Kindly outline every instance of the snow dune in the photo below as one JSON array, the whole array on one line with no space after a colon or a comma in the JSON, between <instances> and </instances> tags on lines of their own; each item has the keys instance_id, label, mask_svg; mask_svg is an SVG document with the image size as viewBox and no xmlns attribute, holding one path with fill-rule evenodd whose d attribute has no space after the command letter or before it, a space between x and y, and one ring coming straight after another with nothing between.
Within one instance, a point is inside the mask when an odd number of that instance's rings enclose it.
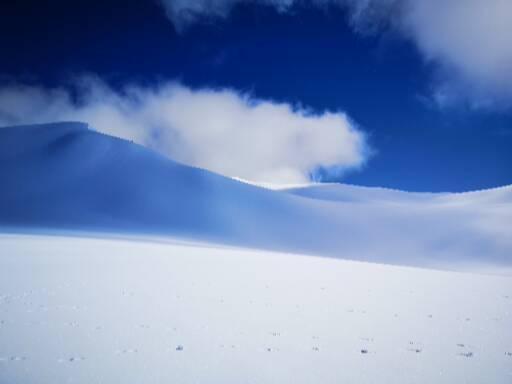
<instances>
[{"instance_id":1,"label":"snow dune","mask_svg":"<svg viewBox=\"0 0 512 384\"><path fill-rule=\"evenodd\" d=\"M420 194L343 185L324 185L275 191L234 180L203 170L182 165L133 143L98 133L79 123L57 123L45 125L1 128L0 133L0 224L6 231L44 230L49 231L67 230L152 236L164 236L231 245L374 262L464 270L490 270L505 273L512 264L512 188L507 188L463 194Z\"/></svg>"},{"instance_id":2,"label":"snow dune","mask_svg":"<svg viewBox=\"0 0 512 384\"><path fill-rule=\"evenodd\" d=\"M512 191L510 187L460 194L420 194L344 185L317 185L271 190L182 165L133 143L94 132L82 123L62 123L0 129L0 270L0 384L107 383L392 383L485 383L508 384L512 381L512 279L512 229ZM385 264L366 263L339 259L372 261ZM442 271L407 266L459 270ZM460 273L465 270L495 274Z\"/></svg>"}]
</instances>

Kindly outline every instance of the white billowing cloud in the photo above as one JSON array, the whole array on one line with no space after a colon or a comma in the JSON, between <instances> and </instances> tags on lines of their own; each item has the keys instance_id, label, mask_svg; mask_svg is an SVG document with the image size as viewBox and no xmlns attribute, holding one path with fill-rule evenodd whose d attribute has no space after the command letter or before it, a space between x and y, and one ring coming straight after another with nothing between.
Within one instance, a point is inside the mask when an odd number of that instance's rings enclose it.
<instances>
[{"instance_id":1,"label":"white billowing cloud","mask_svg":"<svg viewBox=\"0 0 512 384\"><path fill-rule=\"evenodd\" d=\"M322 7L339 6L349 10L351 23L356 30L376 32L381 28L391 28L401 33L405 37L413 41L426 60L439 65L440 79L436 79L433 95L440 105L448 105L462 100L469 102L473 106L482 107L491 106L497 103L510 106L512 102L512 1L508 0L311 0L199 0L192 1L181 0L160 0L164 6L170 19L180 31L198 20L216 20L226 18L237 3L251 3L275 6L280 12L292 9L294 5L306 5Z\"/></svg>"},{"instance_id":2,"label":"white billowing cloud","mask_svg":"<svg viewBox=\"0 0 512 384\"><path fill-rule=\"evenodd\" d=\"M254 181L278 183L294 183L308 181L310 173L317 167L337 166L344 169L362 166L367 154L364 135L343 112L327 112L316 114L307 109L295 107L285 103L258 100L230 89L204 89L194 90L177 83L166 83L154 88L135 86L127 87L120 92L114 90L99 79L88 77L82 79L74 86L73 93L66 89L50 89L34 86L13 85L0 87L0 126L34 123L76 120L86 122L99 131L131 140L156 150L180 162L212 170L222 174Z\"/></svg>"},{"instance_id":3,"label":"white billowing cloud","mask_svg":"<svg viewBox=\"0 0 512 384\"><path fill-rule=\"evenodd\" d=\"M452 97L467 98L474 106L486 106L492 101L509 103L512 99L512 2L508 0L456 0L452 1L436 0L408 0L403 12L400 22L401 29L414 40L420 50L428 60L436 61L442 65L444 70L451 73L450 78L443 79L440 89L451 93Z\"/></svg>"}]
</instances>

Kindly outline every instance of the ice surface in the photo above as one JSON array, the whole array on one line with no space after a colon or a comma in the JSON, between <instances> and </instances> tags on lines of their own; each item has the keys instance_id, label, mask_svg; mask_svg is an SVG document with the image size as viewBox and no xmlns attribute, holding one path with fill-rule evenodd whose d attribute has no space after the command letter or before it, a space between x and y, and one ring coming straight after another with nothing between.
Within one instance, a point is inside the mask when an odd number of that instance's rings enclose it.
<instances>
[{"instance_id":1,"label":"ice surface","mask_svg":"<svg viewBox=\"0 0 512 384\"><path fill-rule=\"evenodd\" d=\"M509 277L437 271L241 249L121 240L42 236L2 235L0 244L0 383L16 384L93 383L380 383L485 383L508 384L512 382L512 281Z\"/></svg>"}]
</instances>

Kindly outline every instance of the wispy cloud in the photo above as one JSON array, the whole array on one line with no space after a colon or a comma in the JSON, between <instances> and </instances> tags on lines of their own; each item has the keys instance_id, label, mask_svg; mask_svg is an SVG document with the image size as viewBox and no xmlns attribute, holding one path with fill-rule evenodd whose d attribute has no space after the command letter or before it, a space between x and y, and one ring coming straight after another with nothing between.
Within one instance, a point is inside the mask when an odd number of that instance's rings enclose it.
<instances>
[{"instance_id":1,"label":"wispy cloud","mask_svg":"<svg viewBox=\"0 0 512 384\"><path fill-rule=\"evenodd\" d=\"M0 126L70 120L85 121L99 131L131 140L151 148L184 163L212 170L227 175L255 181L274 182L303 182L309 179L310 172L319 167L335 166L344 169L358 167L363 164L367 156L365 136L343 112L329 112L315 113L309 109L271 101L259 100L231 89L192 89L175 82L167 82L154 87L128 86L118 92L99 79L91 76L81 78L70 88L49 89L40 86L14 85L0 87Z\"/></svg>"},{"instance_id":2,"label":"wispy cloud","mask_svg":"<svg viewBox=\"0 0 512 384\"><path fill-rule=\"evenodd\" d=\"M252 3L274 7L279 11L287 11L297 0L192 0L158 0L164 8L167 15L174 25L178 32L183 32L191 25L197 22L212 22L227 18L235 6L240 3Z\"/></svg>"},{"instance_id":3,"label":"wispy cloud","mask_svg":"<svg viewBox=\"0 0 512 384\"><path fill-rule=\"evenodd\" d=\"M404 2L402 13L396 23L398 28L415 42L425 58L440 65L440 78L435 89L447 97L450 102L464 102L475 108L486 108L496 106L509 106L512 101L512 46L510 38L512 34L512 2L505 0L476 0L454 1L432 0L409 0ZM441 105L448 100L441 98Z\"/></svg>"},{"instance_id":4,"label":"wispy cloud","mask_svg":"<svg viewBox=\"0 0 512 384\"><path fill-rule=\"evenodd\" d=\"M466 0L462 1L430 0L199 0L192 1L181 0L160 0L166 10L167 14L178 30L183 31L192 24L199 21L217 21L228 17L232 9L239 3L250 3L271 6L282 12L292 9L294 6L307 4L313 6L322 7L337 6L348 10L350 22L357 32L376 33L384 28L391 28L413 41L426 61L437 63L438 68L432 100L436 101L441 106L457 104L464 102L472 107L481 108L500 106L510 107L512 103L512 46L510 42L512 34L512 2L508 0Z\"/></svg>"}]
</instances>

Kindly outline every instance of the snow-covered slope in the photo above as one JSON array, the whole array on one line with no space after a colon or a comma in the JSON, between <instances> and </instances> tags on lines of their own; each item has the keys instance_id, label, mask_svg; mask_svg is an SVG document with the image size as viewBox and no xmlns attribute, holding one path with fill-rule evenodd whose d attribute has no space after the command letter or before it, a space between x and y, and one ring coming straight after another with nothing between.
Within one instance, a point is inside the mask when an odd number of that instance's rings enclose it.
<instances>
[{"instance_id":1,"label":"snow-covered slope","mask_svg":"<svg viewBox=\"0 0 512 384\"><path fill-rule=\"evenodd\" d=\"M316 183L307 185L282 188L280 190L299 196L315 199L329 201L334 201L359 202L363 203L370 202L423 202L427 201L434 202L458 202L463 204L474 203L512 204L512 186L506 186L492 189L459 193L442 193L408 192L386 188L357 186L348 184L330 183Z\"/></svg>"},{"instance_id":2,"label":"snow-covered slope","mask_svg":"<svg viewBox=\"0 0 512 384\"><path fill-rule=\"evenodd\" d=\"M387 263L508 274L512 273L512 191L511 187L461 194L419 194L343 185L314 185L274 191L180 164L133 143L96 133L83 124L65 123L0 129L0 232L43 232L47 235L0 233L0 384L107 383L405 383L510 383L512 378L512 277L413 268L336 260L331 257ZM280 250L288 253L268 252L249 248Z\"/></svg>"},{"instance_id":3,"label":"snow-covered slope","mask_svg":"<svg viewBox=\"0 0 512 384\"><path fill-rule=\"evenodd\" d=\"M411 194L403 192L334 185L274 191L240 182L203 170L182 165L133 143L97 133L78 123L62 123L37 126L1 128L0 134L0 224L5 230L24 231L28 229L67 230L170 236L211 242L351 259L408 265L463 269L470 268L487 268L503 270L512 265L512 190L508 188L465 194Z\"/></svg>"},{"instance_id":4,"label":"snow-covered slope","mask_svg":"<svg viewBox=\"0 0 512 384\"><path fill-rule=\"evenodd\" d=\"M357 383L432 384L475 383L510 384L512 380L512 282L510 277L478 275L381 265L323 258L243 250L184 246L171 244L49 236L5 236L0 236L0 378L1 384L110 383L136 384L241 383Z\"/></svg>"},{"instance_id":5,"label":"snow-covered slope","mask_svg":"<svg viewBox=\"0 0 512 384\"><path fill-rule=\"evenodd\" d=\"M359 202L363 203L372 202L403 202L430 201L447 194L435 193L413 193L383 188L358 186L343 184L329 183L321 184L323 183L304 186L289 188L284 189L289 193L296 195L313 199L338 202Z\"/></svg>"}]
</instances>

